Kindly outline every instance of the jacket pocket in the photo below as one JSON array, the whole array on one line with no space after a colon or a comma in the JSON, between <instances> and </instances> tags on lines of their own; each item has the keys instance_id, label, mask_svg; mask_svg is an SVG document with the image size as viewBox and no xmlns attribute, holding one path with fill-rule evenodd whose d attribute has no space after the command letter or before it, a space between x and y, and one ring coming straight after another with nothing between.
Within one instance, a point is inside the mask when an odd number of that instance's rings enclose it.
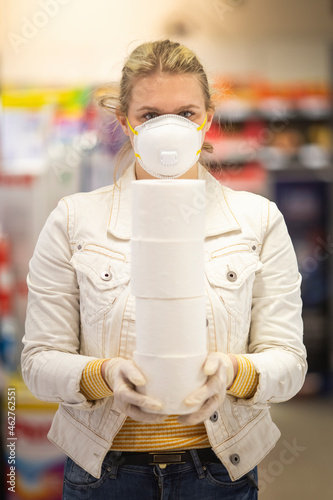
<instances>
[{"instance_id":1,"label":"jacket pocket","mask_svg":"<svg viewBox=\"0 0 333 500\"><path fill-rule=\"evenodd\" d=\"M230 400L231 406L231 411L238 423L239 429L237 430L243 429L248 423L253 421L262 411L266 411L269 407L267 404L258 406L256 405L250 404L250 400L241 398L237 398L233 396L228 395L228 399Z\"/></svg>"},{"instance_id":2,"label":"jacket pocket","mask_svg":"<svg viewBox=\"0 0 333 500\"><path fill-rule=\"evenodd\" d=\"M210 254L210 259L205 265L205 270L208 281L214 290L230 315L235 319L238 324L248 328L250 324L250 320L252 299L252 289L255 278L255 274L260 271L262 265L259 259L259 252L251 250L251 245L241 243L215 250Z\"/></svg>"},{"instance_id":3,"label":"jacket pocket","mask_svg":"<svg viewBox=\"0 0 333 500\"><path fill-rule=\"evenodd\" d=\"M78 283L80 288L80 307L81 317L83 321L90 325L94 323L112 308L126 285L130 279L128 268L125 257L118 253L117 254L107 249L90 244L85 246L83 250L74 254L70 262L75 269L77 274Z\"/></svg>"}]
</instances>

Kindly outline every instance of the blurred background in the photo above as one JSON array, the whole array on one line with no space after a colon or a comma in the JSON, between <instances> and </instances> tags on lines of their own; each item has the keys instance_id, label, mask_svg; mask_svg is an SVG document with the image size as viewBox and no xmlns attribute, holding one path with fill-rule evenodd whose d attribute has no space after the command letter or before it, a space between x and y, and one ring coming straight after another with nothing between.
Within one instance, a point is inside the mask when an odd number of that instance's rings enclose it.
<instances>
[{"instance_id":1,"label":"blurred background","mask_svg":"<svg viewBox=\"0 0 333 500\"><path fill-rule=\"evenodd\" d=\"M206 159L213 174L225 185L262 194L275 201L284 215L294 244L303 278L302 291L304 306L304 339L308 352L309 371L303 389L292 401L275 405L270 410L283 435L275 448L259 466L260 499L331 499L333 487L332 465L333 435L332 373L333 369L333 273L332 264L333 242L333 155L332 151L333 117L332 85L333 79L333 0L171 0L164 2L149 0L110 2L102 0L0 0L0 75L1 109L0 170L0 348L1 434L0 499L59 500L61 496L64 455L45 438L57 406L37 401L22 384L19 365L27 296L26 275L37 237L48 215L62 196L79 191L87 191L112 183L116 154L124 140L121 132L112 128L98 113L94 103L97 88L111 82L118 83L124 59L135 46L145 41L167 37L186 44L197 53L217 90L218 100L214 123L208 138L214 146L214 153ZM15 493L10 490L10 467L15 452ZM8 445L16 438L13 450Z\"/></svg>"}]
</instances>

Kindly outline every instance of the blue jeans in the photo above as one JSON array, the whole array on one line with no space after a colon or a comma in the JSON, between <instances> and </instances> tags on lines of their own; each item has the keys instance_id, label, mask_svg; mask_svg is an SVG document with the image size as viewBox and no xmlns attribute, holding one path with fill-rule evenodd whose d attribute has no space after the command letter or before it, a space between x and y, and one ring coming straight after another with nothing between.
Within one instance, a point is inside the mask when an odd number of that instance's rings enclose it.
<instances>
[{"instance_id":1,"label":"blue jeans","mask_svg":"<svg viewBox=\"0 0 333 500\"><path fill-rule=\"evenodd\" d=\"M257 500L257 490L255 486L258 482L256 466L251 472L232 483L225 467L221 464L215 463L201 463L195 450L190 450L194 463L172 464L163 469L156 465L141 466L133 465L114 465L114 456L119 457L121 452L108 452L103 462L102 467L101 477L97 479L84 470L68 457L66 461L64 475L63 500L147 500L215 500L219 499L228 500Z\"/></svg>"}]
</instances>

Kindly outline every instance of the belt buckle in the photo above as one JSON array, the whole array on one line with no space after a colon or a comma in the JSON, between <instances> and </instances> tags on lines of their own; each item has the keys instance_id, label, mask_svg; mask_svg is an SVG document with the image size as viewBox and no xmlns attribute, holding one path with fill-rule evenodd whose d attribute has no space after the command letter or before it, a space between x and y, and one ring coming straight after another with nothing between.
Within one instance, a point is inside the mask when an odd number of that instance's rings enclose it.
<instances>
[{"instance_id":1,"label":"belt buckle","mask_svg":"<svg viewBox=\"0 0 333 500\"><path fill-rule=\"evenodd\" d=\"M185 462L181 460L182 458L182 454L186 454L186 451L166 451L161 453L153 452L149 452L150 455L152 455L152 460L154 460L148 464L151 465L157 465L162 469L166 468L167 465L176 464L184 464Z\"/></svg>"}]
</instances>

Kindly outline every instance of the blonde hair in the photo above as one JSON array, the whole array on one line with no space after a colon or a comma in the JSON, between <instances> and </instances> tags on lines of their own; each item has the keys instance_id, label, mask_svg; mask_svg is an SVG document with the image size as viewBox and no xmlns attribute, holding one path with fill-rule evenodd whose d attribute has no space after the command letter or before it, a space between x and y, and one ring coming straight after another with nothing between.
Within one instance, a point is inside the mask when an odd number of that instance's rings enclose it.
<instances>
[{"instance_id":1,"label":"blonde hair","mask_svg":"<svg viewBox=\"0 0 333 500\"><path fill-rule=\"evenodd\" d=\"M127 115L133 88L138 78L151 75L158 72L176 74L192 74L196 76L201 86L205 102L206 111L214 111L215 107L212 100L213 92L209 84L207 76L202 65L193 51L179 43L167 40L144 43L134 49L125 62L122 72L122 76L118 92L116 94L114 85L104 88L103 91L98 93L96 98L99 106L104 109L113 114ZM129 155L132 148L129 138L119 151L116 166L114 173L114 181L116 185L116 175L118 168L125 156ZM201 150L210 153L214 150L211 144L204 142Z\"/></svg>"}]
</instances>

